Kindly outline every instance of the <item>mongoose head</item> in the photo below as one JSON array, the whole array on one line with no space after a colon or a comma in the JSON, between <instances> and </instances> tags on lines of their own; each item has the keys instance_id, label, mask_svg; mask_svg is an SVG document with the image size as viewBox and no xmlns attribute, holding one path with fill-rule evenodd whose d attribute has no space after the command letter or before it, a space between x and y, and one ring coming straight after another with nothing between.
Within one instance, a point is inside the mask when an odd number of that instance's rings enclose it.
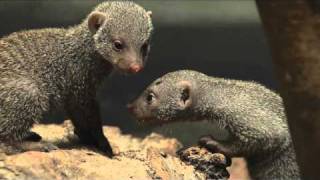
<instances>
[{"instance_id":1,"label":"mongoose head","mask_svg":"<svg viewBox=\"0 0 320 180\"><path fill-rule=\"evenodd\" d=\"M129 111L139 120L145 122L156 123L167 123L169 122L183 120L184 118L190 120L189 111L192 107L196 100L197 93L197 86L195 78L199 78L207 75L201 73L189 70L182 70L169 73L163 76L156 80L148 86L144 92L132 103L128 105Z\"/></svg>"},{"instance_id":2,"label":"mongoose head","mask_svg":"<svg viewBox=\"0 0 320 180\"><path fill-rule=\"evenodd\" d=\"M89 29L93 36L94 42L94 47L98 53L112 64L117 71L125 73L136 73L143 69L150 49L150 39L153 28L151 20L151 11L147 11L133 2L123 1L113 1L99 4L88 17L86 21Z\"/></svg>"},{"instance_id":3,"label":"mongoose head","mask_svg":"<svg viewBox=\"0 0 320 180\"><path fill-rule=\"evenodd\" d=\"M129 111L135 116L135 118L141 122L151 125L154 131L170 137L175 137L185 145L192 145L202 136L208 134L213 135L216 139L223 140L229 140L231 136L229 132L224 127L220 122L208 120L206 114L203 114L200 108L207 109L208 104L203 103L202 98L206 98L203 91L210 82L210 77L202 73L190 70L181 70L179 71L171 72L159 78L150 84L142 94L128 106Z\"/></svg>"}]
</instances>

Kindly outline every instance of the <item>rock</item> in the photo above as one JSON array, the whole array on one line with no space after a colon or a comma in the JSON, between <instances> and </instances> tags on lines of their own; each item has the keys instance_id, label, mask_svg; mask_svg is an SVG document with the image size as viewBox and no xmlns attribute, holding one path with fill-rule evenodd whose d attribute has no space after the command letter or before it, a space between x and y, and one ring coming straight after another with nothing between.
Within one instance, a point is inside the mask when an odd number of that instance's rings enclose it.
<instances>
[{"instance_id":1,"label":"rock","mask_svg":"<svg viewBox=\"0 0 320 180\"><path fill-rule=\"evenodd\" d=\"M12 155L7 155L0 152L0 179L38 179L44 180L55 179L59 180L68 179L106 179L110 180L143 179L204 179L208 176L207 172L196 170L192 164L182 162L175 154L177 149L181 148L181 144L175 139L166 138L158 134L153 133L143 139L124 134L116 127L104 127L104 131L110 142L117 155L111 160L94 149L79 144L77 139L73 134L73 127L69 121L59 125L36 125L32 130L41 135L44 142L52 143L60 149L47 152L29 151Z\"/></svg>"},{"instance_id":2,"label":"rock","mask_svg":"<svg viewBox=\"0 0 320 180\"><path fill-rule=\"evenodd\" d=\"M209 179L228 179L230 175L226 168L231 165L231 159L219 153L212 153L208 151L204 148L196 147L191 147L186 149L185 149L178 152L178 154L183 161L194 166L196 170L198 170L206 174L206 178Z\"/></svg>"}]
</instances>

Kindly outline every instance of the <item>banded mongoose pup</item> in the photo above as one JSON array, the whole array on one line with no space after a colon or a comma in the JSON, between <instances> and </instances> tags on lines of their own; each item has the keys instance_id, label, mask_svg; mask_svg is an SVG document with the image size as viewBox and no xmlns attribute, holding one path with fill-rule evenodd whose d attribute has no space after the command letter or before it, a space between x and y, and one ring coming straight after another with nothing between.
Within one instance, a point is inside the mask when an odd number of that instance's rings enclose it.
<instances>
[{"instance_id":1,"label":"banded mongoose pup","mask_svg":"<svg viewBox=\"0 0 320 180\"><path fill-rule=\"evenodd\" d=\"M103 80L114 70L124 73L138 73L144 66L149 50L149 44L153 26L151 20L151 13L133 2L123 1L112 1L99 4L84 20L81 24L68 28L51 28L16 32L0 39L0 140L4 142L9 141L20 142L31 137L41 138L30 130L33 124L41 121L46 113L62 109L66 112L66 116L71 119L75 127L75 133L83 143L93 145L111 157L113 153L110 145L103 133L98 104L95 99L97 89Z\"/></svg>"},{"instance_id":2,"label":"banded mongoose pup","mask_svg":"<svg viewBox=\"0 0 320 180\"><path fill-rule=\"evenodd\" d=\"M185 143L194 143L199 140L199 144L214 152L222 153L230 157L245 157L248 163L248 168L253 179L299 179L299 171L296 162L295 154L287 125L281 97L258 83L235 80L230 80L208 76L202 73L190 70L179 70L181 71L171 72L156 80L150 85L146 89L134 102L128 105L129 110L133 113L135 117L141 121L159 125L157 130L165 135L176 136Z\"/></svg>"}]
</instances>

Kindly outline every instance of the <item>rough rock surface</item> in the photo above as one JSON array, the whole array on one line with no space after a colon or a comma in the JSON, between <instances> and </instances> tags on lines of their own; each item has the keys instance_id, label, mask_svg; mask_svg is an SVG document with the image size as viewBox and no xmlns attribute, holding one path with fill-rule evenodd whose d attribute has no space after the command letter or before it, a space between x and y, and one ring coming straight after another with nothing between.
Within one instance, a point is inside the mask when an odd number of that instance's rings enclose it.
<instances>
[{"instance_id":1,"label":"rough rock surface","mask_svg":"<svg viewBox=\"0 0 320 180\"><path fill-rule=\"evenodd\" d=\"M87 148L78 144L76 139L73 135L72 125L67 121L61 125L37 125L32 129L41 135L44 141L51 142L58 146L61 149L48 152L44 152L30 151L18 154L8 156L4 154L0 154L0 179L39 179L43 180L50 179L106 179L110 180L115 179L173 179L206 179L207 175L197 169L193 166L183 162L174 153L181 147L180 143L175 139L165 138L156 134L152 134L142 139L122 134L118 128L114 127L106 127L103 129L117 154L113 159L109 159L93 149Z\"/></svg>"},{"instance_id":2,"label":"rough rock surface","mask_svg":"<svg viewBox=\"0 0 320 180\"><path fill-rule=\"evenodd\" d=\"M215 179L224 180L229 179L230 175L226 168L231 165L231 159L219 153L212 153L207 150L208 149L197 147L191 147L184 150L180 150L177 154L179 155L180 159L189 164L194 165L195 169L205 173L207 179Z\"/></svg>"}]
</instances>

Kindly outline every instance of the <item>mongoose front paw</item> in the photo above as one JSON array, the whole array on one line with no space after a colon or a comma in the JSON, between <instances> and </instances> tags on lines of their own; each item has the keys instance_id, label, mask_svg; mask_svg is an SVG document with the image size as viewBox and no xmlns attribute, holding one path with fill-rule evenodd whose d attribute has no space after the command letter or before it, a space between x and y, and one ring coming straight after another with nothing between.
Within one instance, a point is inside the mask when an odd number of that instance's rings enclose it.
<instances>
[{"instance_id":1,"label":"mongoose front paw","mask_svg":"<svg viewBox=\"0 0 320 180\"><path fill-rule=\"evenodd\" d=\"M227 156L230 156L231 154L230 150L229 150L222 145L222 144L217 141L210 135L206 135L201 137L198 142L198 145L205 148L211 152L214 153L221 153Z\"/></svg>"},{"instance_id":2,"label":"mongoose front paw","mask_svg":"<svg viewBox=\"0 0 320 180\"><path fill-rule=\"evenodd\" d=\"M204 147L208 144L207 143L213 140L213 137L210 135L206 135L201 137L200 138L198 141L198 145L202 147Z\"/></svg>"},{"instance_id":3,"label":"mongoose front paw","mask_svg":"<svg viewBox=\"0 0 320 180\"><path fill-rule=\"evenodd\" d=\"M115 155L114 154L113 152L110 144L106 137L101 133L93 133L86 131L78 131L76 128L75 130L75 134L77 134L79 138L81 143L95 148L102 153L108 157L111 158Z\"/></svg>"},{"instance_id":4,"label":"mongoose front paw","mask_svg":"<svg viewBox=\"0 0 320 180\"><path fill-rule=\"evenodd\" d=\"M213 153L224 153L220 151L219 144L218 142L214 140L212 136L208 135L204 136L202 136L199 140L198 142L199 146L204 147L208 150Z\"/></svg>"},{"instance_id":5,"label":"mongoose front paw","mask_svg":"<svg viewBox=\"0 0 320 180\"><path fill-rule=\"evenodd\" d=\"M209 151L205 148L195 147L190 147L188 148L184 148L178 151L177 154L180 158L183 161L194 166L196 170L198 170L206 174L206 179L227 179L229 178L229 174L227 170L226 171L226 167L230 166L231 164L230 158L227 157L222 154L218 153L214 153L208 152Z\"/></svg>"}]
</instances>

